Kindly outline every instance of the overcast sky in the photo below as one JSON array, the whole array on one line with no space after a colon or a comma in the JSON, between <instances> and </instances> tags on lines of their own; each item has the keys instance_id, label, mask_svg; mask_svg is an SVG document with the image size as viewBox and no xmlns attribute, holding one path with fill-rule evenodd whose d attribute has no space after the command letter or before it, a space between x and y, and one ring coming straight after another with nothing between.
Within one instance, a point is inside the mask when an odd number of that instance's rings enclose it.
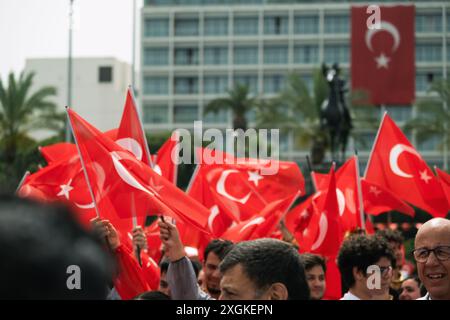
<instances>
[{"instance_id":1,"label":"overcast sky","mask_svg":"<svg viewBox=\"0 0 450 320\"><path fill-rule=\"evenodd\" d=\"M68 51L69 0L0 0L0 75L4 80L10 71L18 73L23 69L27 58L60 57L67 57ZM74 0L73 57L103 56L114 57L131 64L132 58L132 26L133 0ZM138 19L143 0L136 0L136 18ZM139 31L136 35L136 43L139 44Z\"/></svg>"}]
</instances>

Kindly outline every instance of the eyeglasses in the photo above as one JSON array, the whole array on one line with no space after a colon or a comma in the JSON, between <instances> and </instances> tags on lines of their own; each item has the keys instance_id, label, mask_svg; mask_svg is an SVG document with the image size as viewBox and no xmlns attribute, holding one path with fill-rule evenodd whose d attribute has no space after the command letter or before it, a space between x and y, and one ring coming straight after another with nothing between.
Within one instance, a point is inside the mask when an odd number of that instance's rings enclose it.
<instances>
[{"instance_id":1,"label":"eyeglasses","mask_svg":"<svg viewBox=\"0 0 450 320\"><path fill-rule=\"evenodd\" d=\"M419 248L412 251L414 257L417 262L421 263L425 263L427 260L431 252L433 252L436 258L440 261L445 261L449 259L450 257L450 246L438 246L433 249L423 248Z\"/></svg>"},{"instance_id":2,"label":"eyeglasses","mask_svg":"<svg viewBox=\"0 0 450 320\"><path fill-rule=\"evenodd\" d=\"M393 270L392 266L383 267L379 266L380 271L383 276L388 274L389 273Z\"/></svg>"}]
</instances>

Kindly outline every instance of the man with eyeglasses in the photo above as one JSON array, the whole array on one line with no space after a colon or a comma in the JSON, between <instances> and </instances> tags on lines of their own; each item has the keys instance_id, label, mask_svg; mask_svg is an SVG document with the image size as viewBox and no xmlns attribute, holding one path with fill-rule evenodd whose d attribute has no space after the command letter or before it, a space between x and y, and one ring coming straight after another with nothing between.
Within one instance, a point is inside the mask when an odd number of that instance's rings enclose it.
<instances>
[{"instance_id":1,"label":"man with eyeglasses","mask_svg":"<svg viewBox=\"0 0 450 320\"><path fill-rule=\"evenodd\" d=\"M450 300L450 220L439 218L434 218L422 225L418 231L415 240L415 247L413 255L417 263L418 274L420 279L427 290L428 294L418 300Z\"/></svg>"}]
</instances>

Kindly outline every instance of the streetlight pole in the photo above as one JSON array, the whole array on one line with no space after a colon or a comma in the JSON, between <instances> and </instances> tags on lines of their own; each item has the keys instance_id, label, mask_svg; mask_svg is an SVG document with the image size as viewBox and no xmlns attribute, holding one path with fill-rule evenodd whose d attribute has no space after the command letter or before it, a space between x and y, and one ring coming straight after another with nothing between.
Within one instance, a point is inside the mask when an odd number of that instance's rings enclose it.
<instances>
[{"instance_id":1,"label":"streetlight pole","mask_svg":"<svg viewBox=\"0 0 450 320\"><path fill-rule=\"evenodd\" d=\"M67 94L67 106L72 107L72 39L73 17L73 1L75 0L70 0L69 15L69 36L68 69ZM65 139L67 143L71 141L71 132L70 125L68 119L66 121L66 135Z\"/></svg>"}]
</instances>

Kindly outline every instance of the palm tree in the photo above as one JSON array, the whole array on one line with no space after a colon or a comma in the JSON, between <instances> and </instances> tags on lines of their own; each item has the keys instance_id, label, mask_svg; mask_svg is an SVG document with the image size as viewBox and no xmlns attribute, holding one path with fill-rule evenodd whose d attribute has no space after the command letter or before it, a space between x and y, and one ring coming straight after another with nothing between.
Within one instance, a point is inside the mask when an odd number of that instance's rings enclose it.
<instances>
[{"instance_id":1,"label":"palm tree","mask_svg":"<svg viewBox=\"0 0 450 320\"><path fill-rule=\"evenodd\" d=\"M56 113L56 105L48 99L56 94L56 89L53 87L44 87L39 89L32 93L31 90L34 73L26 74L22 72L17 80L13 73L9 74L7 87L0 78L0 152L2 160L8 168L14 169L14 163L16 162L19 149L24 145L23 141L28 141L27 144L32 140L28 135L32 130L45 128L56 130L60 129L63 124L61 114Z\"/></svg>"},{"instance_id":2,"label":"palm tree","mask_svg":"<svg viewBox=\"0 0 450 320\"><path fill-rule=\"evenodd\" d=\"M418 142L423 142L435 136L442 137L442 142L439 147L443 148L446 147L447 151L450 147L450 79L443 79L432 82L429 91L433 96L422 100L417 104L417 110L416 117L407 122L404 128L407 130L414 130L416 133L416 138Z\"/></svg>"},{"instance_id":3,"label":"palm tree","mask_svg":"<svg viewBox=\"0 0 450 320\"><path fill-rule=\"evenodd\" d=\"M327 138L325 133L320 127L320 113L321 107L328 94L328 85L320 70L315 70L313 77L313 89L311 94L306 84L299 76L298 74L292 73L288 76L286 87L280 93L278 97L268 101L258 103L257 118L257 125L261 128L279 128L283 131L292 129L296 131L300 144L304 145L311 144L311 148L312 159L315 164L322 162L325 152Z\"/></svg>"},{"instance_id":4,"label":"palm tree","mask_svg":"<svg viewBox=\"0 0 450 320\"><path fill-rule=\"evenodd\" d=\"M244 85L237 83L233 89L227 91L228 95L227 97L214 99L206 105L204 112L206 114L213 112L213 113L217 113L222 110L226 111L231 109L233 116L233 129L241 129L246 132L247 128L247 121L246 116L247 112L253 109L255 105L255 99L249 96L249 87Z\"/></svg>"}]
</instances>

